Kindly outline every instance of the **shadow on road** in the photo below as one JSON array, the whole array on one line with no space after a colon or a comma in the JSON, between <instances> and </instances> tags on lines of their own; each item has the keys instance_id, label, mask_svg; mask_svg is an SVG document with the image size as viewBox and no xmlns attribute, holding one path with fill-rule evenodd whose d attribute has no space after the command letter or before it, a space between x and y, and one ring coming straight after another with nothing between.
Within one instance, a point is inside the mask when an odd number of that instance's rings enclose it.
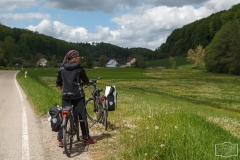
<instances>
[{"instance_id":1,"label":"shadow on road","mask_svg":"<svg viewBox=\"0 0 240 160\"><path fill-rule=\"evenodd\" d=\"M78 141L76 141L78 140L74 141L72 147L71 156L69 157L75 157L80 155L81 153L89 151L88 150L89 145L84 145L83 141L82 140ZM63 153L64 154L66 154L64 150Z\"/></svg>"}]
</instances>

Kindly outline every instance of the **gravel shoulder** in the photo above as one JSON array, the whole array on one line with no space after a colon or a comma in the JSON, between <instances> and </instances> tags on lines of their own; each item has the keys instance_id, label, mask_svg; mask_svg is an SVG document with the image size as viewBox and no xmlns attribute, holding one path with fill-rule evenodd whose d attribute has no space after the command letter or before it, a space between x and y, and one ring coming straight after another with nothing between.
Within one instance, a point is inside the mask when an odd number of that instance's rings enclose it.
<instances>
[{"instance_id":1,"label":"gravel shoulder","mask_svg":"<svg viewBox=\"0 0 240 160\"><path fill-rule=\"evenodd\" d=\"M57 132L55 132L51 131L51 129L49 121L48 122L47 117L39 117L40 122L41 120L42 136L42 143L44 144L45 156L49 160L56 160L54 159L62 160L69 159L65 153L64 155L64 149L60 147L58 147L57 136ZM75 142L73 146L73 152L70 159L77 160L81 159L82 160L94 160L91 155L89 148L93 146L89 145L88 147L83 148L83 147L82 143L78 142ZM94 135L93 136L94 138Z\"/></svg>"}]
</instances>

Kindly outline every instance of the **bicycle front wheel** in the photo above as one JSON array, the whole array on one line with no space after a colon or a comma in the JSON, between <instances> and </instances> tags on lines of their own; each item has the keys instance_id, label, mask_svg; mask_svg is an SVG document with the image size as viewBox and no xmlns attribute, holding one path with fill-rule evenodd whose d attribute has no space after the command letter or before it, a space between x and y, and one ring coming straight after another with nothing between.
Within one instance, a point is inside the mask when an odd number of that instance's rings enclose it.
<instances>
[{"instance_id":1,"label":"bicycle front wheel","mask_svg":"<svg viewBox=\"0 0 240 160\"><path fill-rule=\"evenodd\" d=\"M65 124L63 128L63 141L64 149L68 157L70 157L72 148L73 138L73 133L72 135L73 128L73 124L72 117L70 114L65 117L67 118L64 118L64 123L62 124Z\"/></svg>"},{"instance_id":2,"label":"bicycle front wheel","mask_svg":"<svg viewBox=\"0 0 240 160\"><path fill-rule=\"evenodd\" d=\"M93 125L99 121L99 115L98 108L99 108L97 103L95 102L93 98L89 98L86 102L86 113L89 120L90 118L90 120L92 124Z\"/></svg>"}]
</instances>

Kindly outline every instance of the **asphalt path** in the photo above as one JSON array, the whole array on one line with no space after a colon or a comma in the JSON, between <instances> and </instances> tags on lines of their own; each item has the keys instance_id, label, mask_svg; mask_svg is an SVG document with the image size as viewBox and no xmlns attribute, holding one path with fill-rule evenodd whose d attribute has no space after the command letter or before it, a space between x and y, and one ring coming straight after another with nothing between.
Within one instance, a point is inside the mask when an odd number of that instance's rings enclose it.
<instances>
[{"instance_id":1,"label":"asphalt path","mask_svg":"<svg viewBox=\"0 0 240 160\"><path fill-rule=\"evenodd\" d=\"M34 115L35 115L27 100L25 95L18 84L15 78L18 71L6 71L2 70L0 73L0 119L1 117L0 124L0 159L8 160L17 159L15 160L24 159L44 159L44 150L43 145L39 144L41 140L40 127L39 128L40 123L39 122Z\"/></svg>"},{"instance_id":2,"label":"asphalt path","mask_svg":"<svg viewBox=\"0 0 240 160\"><path fill-rule=\"evenodd\" d=\"M16 75L19 71L10 71L0 70L0 135L0 160L33 160L41 160L68 159L64 153L63 155L63 149L57 146L56 133L51 131L50 126L48 122L46 117L41 117L36 114L33 108L28 101L26 96L18 83L16 79ZM87 160L92 159L88 152L79 152L74 156L69 159L85 159Z\"/></svg>"}]
</instances>

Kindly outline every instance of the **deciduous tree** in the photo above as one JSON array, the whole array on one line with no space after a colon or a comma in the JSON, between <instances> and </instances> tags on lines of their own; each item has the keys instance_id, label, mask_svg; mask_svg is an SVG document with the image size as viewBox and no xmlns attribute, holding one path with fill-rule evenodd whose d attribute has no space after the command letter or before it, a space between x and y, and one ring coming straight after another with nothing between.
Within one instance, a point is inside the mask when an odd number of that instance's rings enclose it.
<instances>
[{"instance_id":1,"label":"deciduous tree","mask_svg":"<svg viewBox=\"0 0 240 160\"><path fill-rule=\"evenodd\" d=\"M107 61L108 61L107 56L103 55L101 55L98 61L98 67L104 67L106 65Z\"/></svg>"},{"instance_id":2,"label":"deciduous tree","mask_svg":"<svg viewBox=\"0 0 240 160\"><path fill-rule=\"evenodd\" d=\"M220 73L229 73L236 74L240 75L240 69L239 71L240 65L240 44L239 46L240 38L240 24L239 20L235 20L234 22L230 22L224 25L221 29L215 36L212 42L209 46L206 47L206 56L205 60L206 66L208 71Z\"/></svg>"},{"instance_id":3,"label":"deciduous tree","mask_svg":"<svg viewBox=\"0 0 240 160\"><path fill-rule=\"evenodd\" d=\"M171 66L172 69L176 69L176 62L174 57L170 56L169 59Z\"/></svg>"},{"instance_id":4,"label":"deciduous tree","mask_svg":"<svg viewBox=\"0 0 240 160\"><path fill-rule=\"evenodd\" d=\"M187 60L194 64L194 66L198 69L204 69L205 65L204 60L205 53L203 47L204 46L198 45L195 50L191 49L188 50L188 55Z\"/></svg>"},{"instance_id":5,"label":"deciduous tree","mask_svg":"<svg viewBox=\"0 0 240 160\"><path fill-rule=\"evenodd\" d=\"M136 67L141 68L145 68L146 66L146 65L143 55L142 57L141 55L137 57L136 60L135 65L136 63Z\"/></svg>"}]
</instances>

